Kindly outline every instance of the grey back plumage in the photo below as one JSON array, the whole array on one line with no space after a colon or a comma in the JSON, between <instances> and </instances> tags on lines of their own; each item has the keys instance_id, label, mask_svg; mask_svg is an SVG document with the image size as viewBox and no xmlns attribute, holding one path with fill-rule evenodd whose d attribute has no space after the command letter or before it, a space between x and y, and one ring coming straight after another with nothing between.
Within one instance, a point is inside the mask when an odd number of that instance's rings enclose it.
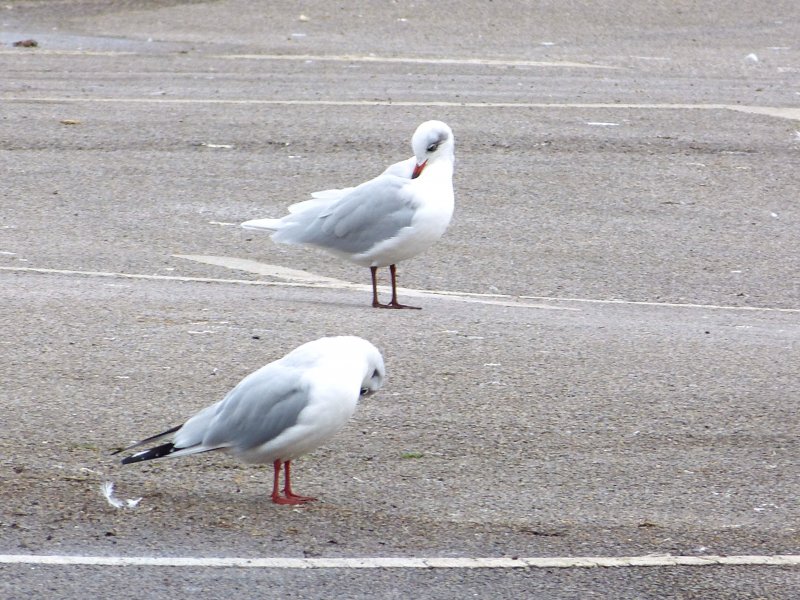
<instances>
[{"instance_id":1,"label":"grey back plumage","mask_svg":"<svg viewBox=\"0 0 800 600\"><path fill-rule=\"evenodd\" d=\"M301 376L295 369L272 364L248 376L226 395L222 401L205 409L187 421L175 437L175 445L179 448L201 445L207 448L228 448L237 453L245 452L272 440L297 422L298 416L308 403L308 393Z\"/></svg>"},{"instance_id":2,"label":"grey back plumage","mask_svg":"<svg viewBox=\"0 0 800 600\"><path fill-rule=\"evenodd\" d=\"M356 254L368 251L380 242L394 237L404 228L410 226L414 215L414 209L400 191L409 180L393 175L383 175L354 188L333 204L323 203L311 206L305 210L288 215L282 219L281 228L272 236L275 241L287 243L310 244L337 252Z\"/></svg>"}]
</instances>

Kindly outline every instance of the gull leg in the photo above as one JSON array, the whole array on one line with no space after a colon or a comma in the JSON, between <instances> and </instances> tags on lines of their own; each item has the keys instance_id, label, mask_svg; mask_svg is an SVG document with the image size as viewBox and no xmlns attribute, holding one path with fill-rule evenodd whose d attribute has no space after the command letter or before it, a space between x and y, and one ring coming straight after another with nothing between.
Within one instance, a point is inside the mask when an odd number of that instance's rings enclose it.
<instances>
[{"instance_id":1,"label":"gull leg","mask_svg":"<svg viewBox=\"0 0 800 600\"><path fill-rule=\"evenodd\" d=\"M403 309L416 309L420 311L421 307L405 305L399 303L397 297L396 274L396 265L393 264L389 266L391 276L392 294L391 301L386 304L380 303L378 298L377 283L377 267L370 267L372 280L373 297L372 306L376 308Z\"/></svg>"},{"instance_id":2,"label":"gull leg","mask_svg":"<svg viewBox=\"0 0 800 600\"><path fill-rule=\"evenodd\" d=\"M396 272L396 264L391 264L390 268L392 291L392 297L390 302L386 307L398 309L412 309L421 310L421 307L405 305L399 303L397 297Z\"/></svg>"},{"instance_id":3,"label":"gull leg","mask_svg":"<svg viewBox=\"0 0 800 600\"><path fill-rule=\"evenodd\" d=\"M274 503L278 504L282 504L283 499L280 494L279 487L279 482L281 467L281 460L275 460L273 464L274 469L274 473L273 490L271 496Z\"/></svg>"},{"instance_id":4,"label":"gull leg","mask_svg":"<svg viewBox=\"0 0 800 600\"><path fill-rule=\"evenodd\" d=\"M271 497L273 502L280 505L298 505L316 499L309 497L301 496L293 494L291 490L289 461L283 463L279 460L275 460L273 464L274 470L274 476L273 489ZM280 473L282 463L285 471L285 479L284 496L281 495L279 487Z\"/></svg>"},{"instance_id":5,"label":"gull leg","mask_svg":"<svg viewBox=\"0 0 800 600\"><path fill-rule=\"evenodd\" d=\"M377 308L384 308L388 305L381 304L378 298L377 281L377 267L373 266L371 268L370 266L372 284L373 298L372 303L372 307Z\"/></svg>"},{"instance_id":6,"label":"gull leg","mask_svg":"<svg viewBox=\"0 0 800 600\"><path fill-rule=\"evenodd\" d=\"M284 464L285 476L285 480L284 493L287 500L294 504L300 504L316 500L316 498L294 494L291 487L290 468L290 461L286 461Z\"/></svg>"}]
</instances>

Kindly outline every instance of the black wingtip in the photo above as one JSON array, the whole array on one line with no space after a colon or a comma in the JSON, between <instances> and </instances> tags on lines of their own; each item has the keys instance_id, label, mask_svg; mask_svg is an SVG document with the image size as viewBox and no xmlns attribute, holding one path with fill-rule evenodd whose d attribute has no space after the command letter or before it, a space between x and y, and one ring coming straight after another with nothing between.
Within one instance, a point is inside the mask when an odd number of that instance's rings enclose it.
<instances>
[{"instance_id":1,"label":"black wingtip","mask_svg":"<svg viewBox=\"0 0 800 600\"><path fill-rule=\"evenodd\" d=\"M170 454L175 451L175 447L173 443L169 442L148 450L137 453L120 460L122 465L156 459Z\"/></svg>"},{"instance_id":2,"label":"black wingtip","mask_svg":"<svg viewBox=\"0 0 800 600\"><path fill-rule=\"evenodd\" d=\"M119 448L110 453L112 456L139 447L143 446L156 441L168 435L177 432L183 425L179 425L165 431L135 443L134 444L123 448Z\"/></svg>"}]
</instances>

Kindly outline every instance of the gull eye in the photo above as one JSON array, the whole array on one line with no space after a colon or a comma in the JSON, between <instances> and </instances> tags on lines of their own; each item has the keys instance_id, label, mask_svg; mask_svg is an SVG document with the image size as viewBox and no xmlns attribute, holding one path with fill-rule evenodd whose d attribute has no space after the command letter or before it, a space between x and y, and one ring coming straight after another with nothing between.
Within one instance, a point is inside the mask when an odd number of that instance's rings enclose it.
<instances>
[{"instance_id":1,"label":"gull eye","mask_svg":"<svg viewBox=\"0 0 800 600\"><path fill-rule=\"evenodd\" d=\"M440 144L440 142L434 142L427 147L427 152L435 152L438 148Z\"/></svg>"},{"instance_id":2,"label":"gull eye","mask_svg":"<svg viewBox=\"0 0 800 600\"><path fill-rule=\"evenodd\" d=\"M360 393L361 397L362 396L366 395L369 391L369 389L367 388L361 388Z\"/></svg>"}]
</instances>

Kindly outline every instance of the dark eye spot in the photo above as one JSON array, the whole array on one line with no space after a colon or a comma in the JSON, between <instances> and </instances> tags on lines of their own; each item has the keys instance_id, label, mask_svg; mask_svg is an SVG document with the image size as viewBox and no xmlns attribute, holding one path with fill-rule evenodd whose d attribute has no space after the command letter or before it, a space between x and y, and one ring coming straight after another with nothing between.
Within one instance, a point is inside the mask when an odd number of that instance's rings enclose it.
<instances>
[{"instance_id":1,"label":"dark eye spot","mask_svg":"<svg viewBox=\"0 0 800 600\"><path fill-rule=\"evenodd\" d=\"M360 393L361 396L363 396L367 394L369 390L367 389L369 388L361 388Z\"/></svg>"},{"instance_id":2,"label":"dark eye spot","mask_svg":"<svg viewBox=\"0 0 800 600\"><path fill-rule=\"evenodd\" d=\"M427 148L427 152L435 152L438 148L440 143L438 142L437 142L430 144Z\"/></svg>"}]
</instances>

